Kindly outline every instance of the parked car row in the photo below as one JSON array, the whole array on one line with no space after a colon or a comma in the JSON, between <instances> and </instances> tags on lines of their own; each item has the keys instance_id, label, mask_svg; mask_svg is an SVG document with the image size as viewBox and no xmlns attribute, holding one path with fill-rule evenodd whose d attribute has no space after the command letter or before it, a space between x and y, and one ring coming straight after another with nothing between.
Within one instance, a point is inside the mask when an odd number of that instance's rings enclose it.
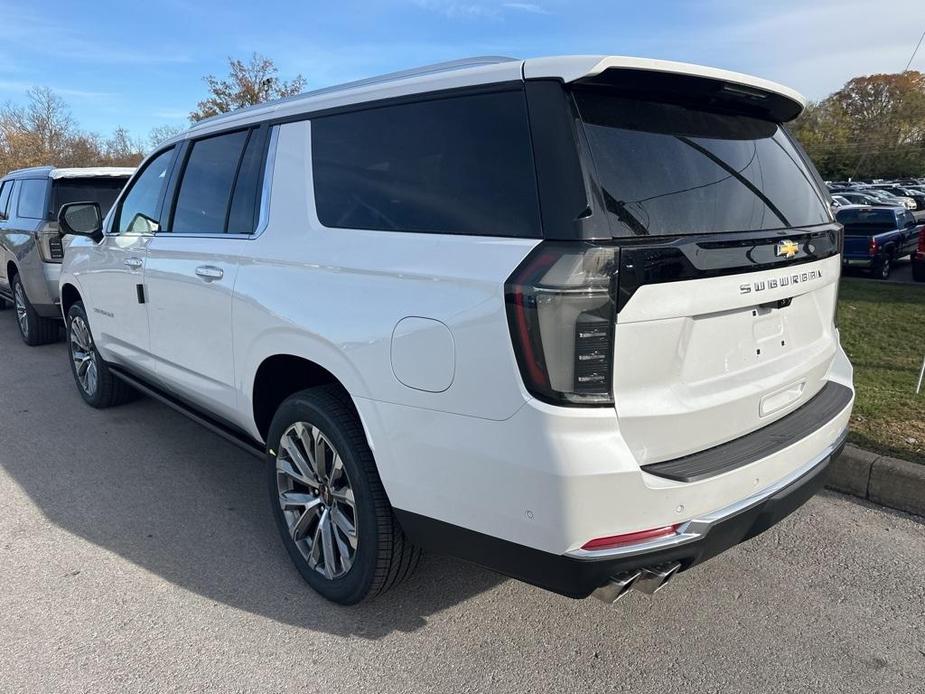
<instances>
[{"instance_id":1,"label":"parked car row","mask_svg":"<svg viewBox=\"0 0 925 694\"><path fill-rule=\"evenodd\" d=\"M835 207L851 204L885 207L901 207L908 210L920 211L925 209L925 180L906 179L902 181L885 181L858 183L842 182L828 182L827 186L833 198Z\"/></svg>"},{"instance_id":2,"label":"parked car row","mask_svg":"<svg viewBox=\"0 0 925 694\"><path fill-rule=\"evenodd\" d=\"M56 213L47 191L31 213L37 216L11 254L9 293L19 306L54 305L49 293L16 295L33 234L37 263L64 262L39 278L58 276L59 312L66 320L67 354L79 395L93 408L111 408L142 392L159 399L266 461L269 502L285 548L306 581L328 599L349 605L378 594L411 574L423 548L455 555L563 595L617 600L631 589L654 594L672 577L778 523L822 486L827 465L843 446L854 397L851 368L834 325L841 240L821 179L783 125L803 111L803 97L781 85L737 73L671 62L613 57L576 56L522 60L487 58L433 66L310 93L202 121L148 156L117 198L68 198ZM57 179L48 172L11 176L21 212L23 177Z\"/></svg>"},{"instance_id":3,"label":"parked car row","mask_svg":"<svg viewBox=\"0 0 925 694\"><path fill-rule=\"evenodd\" d=\"M922 256L925 240L925 224L919 224L913 212L925 210L925 179L904 179L897 181L873 181L857 182L831 181L826 183L829 190L836 219L844 225L845 245L842 259L844 267L859 267L869 270L872 276L881 279L889 278L897 260L909 255L913 266L913 278L917 281L924 281L922 266L925 260Z\"/></svg>"}]
</instances>

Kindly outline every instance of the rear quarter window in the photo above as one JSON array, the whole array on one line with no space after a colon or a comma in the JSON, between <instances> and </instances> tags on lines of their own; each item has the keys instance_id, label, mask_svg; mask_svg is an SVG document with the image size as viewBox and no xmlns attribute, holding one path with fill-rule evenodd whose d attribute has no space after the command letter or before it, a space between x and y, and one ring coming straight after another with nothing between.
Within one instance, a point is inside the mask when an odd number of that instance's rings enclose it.
<instances>
[{"instance_id":1,"label":"rear quarter window","mask_svg":"<svg viewBox=\"0 0 925 694\"><path fill-rule=\"evenodd\" d=\"M521 90L444 98L315 118L311 123L314 188L318 217L326 227L501 236L540 237L539 207L524 94Z\"/></svg>"},{"instance_id":2,"label":"rear quarter window","mask_svg":"<svg viewBox=\"0 0 925 694\"><path fill-rule=\"evenodd\" d=\"M46 206L46 196L48 179L25 179L20 182L17 212L18 218L39 219L45 219L48 213Z\"/></svg>"},{"instance_id":3,"label":"rear quarter window","mask_svg":"<svg viewBox=\"0 0 925 694\"><path fill-rule=\"evenodd\" d=\"M0 220L4 220L7 219L10 196L14 185L14 180L8 180L3 182L0 188Z\"/></svg>"}]
</instances>

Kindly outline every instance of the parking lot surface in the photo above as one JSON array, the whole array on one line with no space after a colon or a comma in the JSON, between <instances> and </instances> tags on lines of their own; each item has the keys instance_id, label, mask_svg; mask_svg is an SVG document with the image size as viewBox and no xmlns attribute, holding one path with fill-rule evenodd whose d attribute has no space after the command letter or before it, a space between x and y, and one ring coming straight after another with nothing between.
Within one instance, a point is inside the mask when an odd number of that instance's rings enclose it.
<instances>
[{"instance_id":1,"label":"parking lot surface","mask_svg":"<svg viewBox=\"0 0 925 694\"><path fill-rule=\"evenodd\" d=\"M921 520L825 493L760 537L682 575L652 599L635 593L614 606L559 597L455 560L429 555L411 581L371 603L348 609L324 602L303 583L279 542L268 507L260 462L148 398L107 412L85 407L72 384L63 343L28 349L17 336L13 313L0 314L0 692L250 691L355 692L590 692L613 691L702 692L921 692L925 678L925 526Z\"/></svg>"}]
</instances>

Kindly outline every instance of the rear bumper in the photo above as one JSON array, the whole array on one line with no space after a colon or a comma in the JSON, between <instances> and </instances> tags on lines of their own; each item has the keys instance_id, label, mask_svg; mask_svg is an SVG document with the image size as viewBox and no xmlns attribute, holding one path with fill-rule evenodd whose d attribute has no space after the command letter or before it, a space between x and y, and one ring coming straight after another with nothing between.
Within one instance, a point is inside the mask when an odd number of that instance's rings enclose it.
<instances>
[{"instance_id":1,"label":"rear bumper","mask_svg":"<svg viewBox=\"0 0 925 694\"><path fill-rule=\"evenodd\" d=\"M843 258L843 267L855 267L868 268L872 267L875 259L870 257L863 258Z\"/></svg>"},{"instance_id":2,"label":"rear bumper","mask_svg":"<svg viewBox=\"0 0 925 694\"><path fill-rule=\"evenodd\" d=\"M20 260L20 272L26 295L38 315L45 318L61 318L61 314L58 283L62 264L42 262L38 257L38 251L34 247L26 259Z\"/></svg>"},{"instance_id":3,"label":"rear bumper","mask_svg":"<svg viewBox=\"0 0 925 694\"><path fill-rule=\"evenodd\" d=\"M508 576L572 598L584 598L618 574L666 563L680 562L682 572L774 526L802 505L824 486L829 464L843 449L846 434L842 433L837 440L820 455L775 484L737 503L691 520L681 526L675 536L642 542L616 549L593 552L575 550L564 555L555 555L408 512L396 511L405 532L413 542L432 551L448 553L484 566Z\"/></svg>"}]
</instances>

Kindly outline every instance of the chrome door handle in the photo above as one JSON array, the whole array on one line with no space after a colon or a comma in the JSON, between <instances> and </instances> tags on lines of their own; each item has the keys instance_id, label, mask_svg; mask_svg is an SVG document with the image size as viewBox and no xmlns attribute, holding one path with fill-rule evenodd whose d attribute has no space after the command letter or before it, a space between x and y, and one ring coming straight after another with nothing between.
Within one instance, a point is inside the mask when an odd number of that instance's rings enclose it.
<instances>
[{"instance_id":1,"label":"chrome door handle","mask_svg":"<svg viewBox=\"0 0 925 694\"><path fill-rule=\"evenodd\" d=\"M132 269L138 269L142 267L143 263L142 259L135 257L130 257L124 260L125 265Z\"/></svg>"},{"instance_id":2,"label":"chrome door handle","mask_svg":"<svg viewBox=\"0 0 925 694\"><path fill-rule=\"evenodd\" d=\"M208 281L221 279L223 277L224 273L222 269L214 266L206 266L198 266L195 271L196 275Z\"/></svg>"}]
</instances>

